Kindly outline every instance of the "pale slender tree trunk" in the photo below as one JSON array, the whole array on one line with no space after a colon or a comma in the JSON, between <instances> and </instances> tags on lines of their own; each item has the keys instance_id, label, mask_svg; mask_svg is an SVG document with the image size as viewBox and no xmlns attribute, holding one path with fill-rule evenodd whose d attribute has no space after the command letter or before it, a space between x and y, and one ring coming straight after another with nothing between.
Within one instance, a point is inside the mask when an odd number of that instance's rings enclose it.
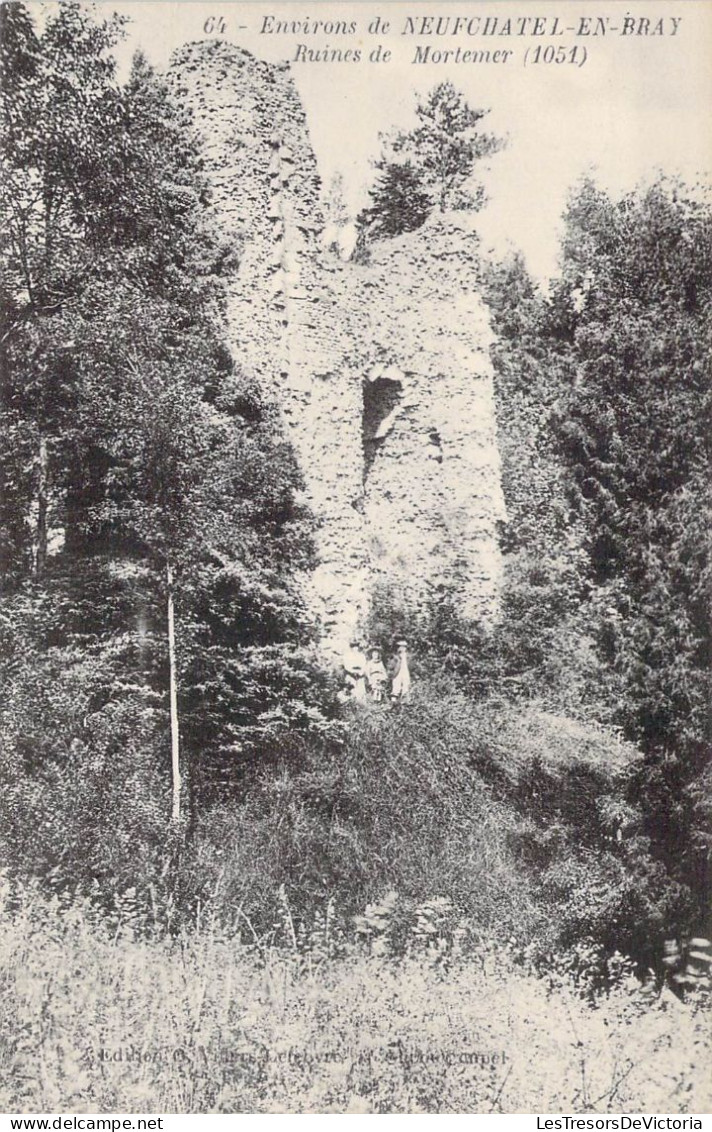
<instances>
[{"instance_id":1,"label":"pale slender tree trunk","mask_svg":"<svg viewBox=\"0 0 712 1132\"><path fill-rule=\"evenodd\" d=\"M175 637L175 617L173 591L173 575L171 566L167 562L166 567L167 591L167 612L168 634L170 714L172 783L172 822L177 823L181 816L181 786L179 729Z\"/></svg>"},{"instance_id":2,"label":"pale slender tree trunk","mask_svg":"<svg viewBox=\"0 0 712 1132\"><path fill-rule=\"evenodd\" d=\"M39 580L44 576L47 554L48 471L49 465L47 442L45 437L41 435L39 445L39 469L38 476L36 545L34 563L34 577Z\"/></svg>"}]
</instances>

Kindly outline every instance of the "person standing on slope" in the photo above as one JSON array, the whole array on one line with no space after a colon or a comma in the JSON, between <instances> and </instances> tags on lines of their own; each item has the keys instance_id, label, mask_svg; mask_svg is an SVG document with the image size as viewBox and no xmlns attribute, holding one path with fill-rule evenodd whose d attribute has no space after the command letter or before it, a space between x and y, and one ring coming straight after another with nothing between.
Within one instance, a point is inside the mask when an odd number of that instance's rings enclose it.
<instances>
[{"instance_id":1,"label":"person standing on slope","mask_svg":"<svg viewBox=\"0 0 712 1132\"><path fill-rule=\"evenodd\" d=\"M407 650L407 642L401 638L397 643L397 651L389 666L389 674L391 678L391 699L393 703L401 702L408 698L411 687L411 678L409 670Z\"/></svg>"},{"instance_id":2,"label":"person standing on slope","mask_svg":"<svg viewBox=\"0 0 712 1132\"><path fill-rule=\"evenodd\" d=\"M388 675L382 660L380 649L374 647L369 650L369 659L365 671L367 686L374 701L379 703L383 701Z\"/></svg>"}]
</instances>

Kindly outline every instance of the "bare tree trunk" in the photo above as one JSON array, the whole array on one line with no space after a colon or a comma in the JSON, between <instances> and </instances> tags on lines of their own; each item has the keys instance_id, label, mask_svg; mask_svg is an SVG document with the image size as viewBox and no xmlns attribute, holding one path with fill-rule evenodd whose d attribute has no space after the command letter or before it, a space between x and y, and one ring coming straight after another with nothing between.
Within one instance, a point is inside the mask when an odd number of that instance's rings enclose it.
<instances>
[{"instance_id":1,"label":"bare tree trunk","mask_svg":"<svg viewBox=\"0 0 712 1132\"><path fill-rule=\"evenodd\" d=\"M167 611L168 633L171 747L172 785L172 822L177 823L181 816L181 788L179 732L175 638L175 620L173 590L173 577L171 565L166 563L167 592Z\"/></svg>"},{"instance_id":2,"label":"bare tree trunk","mask_svg":"<svg viewBox=\"0 0 712 1132\"><path fill-rule=\"evenodd\" d=\"M48 466L49 462L46 437L41 436L39 446L39 474L37 496L37 516L36 543L33 574L37 581L44 576L47 556L47 523L48 501Z\"/></svg>"}]
</instances>

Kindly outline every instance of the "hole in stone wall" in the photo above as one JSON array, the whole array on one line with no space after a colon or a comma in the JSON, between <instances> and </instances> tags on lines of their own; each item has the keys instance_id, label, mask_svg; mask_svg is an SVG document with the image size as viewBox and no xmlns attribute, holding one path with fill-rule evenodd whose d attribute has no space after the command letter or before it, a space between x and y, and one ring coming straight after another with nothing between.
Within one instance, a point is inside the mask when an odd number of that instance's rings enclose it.
<instances>
[{"instance_id":1,"label":"hole in stone wall","mask_svg":"<svg viewBox=\"0 0 712 1132\"><path fill-rule=\"evenodd\" d=\"M383 377L364 382L363 393L362 437L364 457L364 479L366 478L374 462L376 455L391 427L403 390L401 381Z\"/></svg>"}]
</instances>

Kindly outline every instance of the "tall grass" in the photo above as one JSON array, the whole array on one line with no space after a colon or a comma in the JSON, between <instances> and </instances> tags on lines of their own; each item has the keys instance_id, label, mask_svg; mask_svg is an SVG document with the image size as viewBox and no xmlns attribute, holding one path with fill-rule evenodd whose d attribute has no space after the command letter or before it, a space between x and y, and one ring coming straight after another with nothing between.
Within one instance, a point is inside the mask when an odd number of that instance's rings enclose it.
<instances>
[{"instance_id":1,"label":"tall grass","mask_svg":"<svg viewBox=\"0 0 712 1132\"><path fill-rule=\"evenodd\" d=\"M539 979L514 966L503 948L482 943L467 959L424 947L399 961L351 949L337 961L313 951L255 949L209 925L174 939L135 938L129 913L111 927L82 901L48 901L32 891L16 892L0 913L3 1009L0 1018L0 1107L3 1111L116 1112L375 1112L379 1113L569 1111L708 1112L709 1030L702 1015L665 992L660 997L626 978L592 1010L567 980Z\"/></svg>"}]
</instances>

